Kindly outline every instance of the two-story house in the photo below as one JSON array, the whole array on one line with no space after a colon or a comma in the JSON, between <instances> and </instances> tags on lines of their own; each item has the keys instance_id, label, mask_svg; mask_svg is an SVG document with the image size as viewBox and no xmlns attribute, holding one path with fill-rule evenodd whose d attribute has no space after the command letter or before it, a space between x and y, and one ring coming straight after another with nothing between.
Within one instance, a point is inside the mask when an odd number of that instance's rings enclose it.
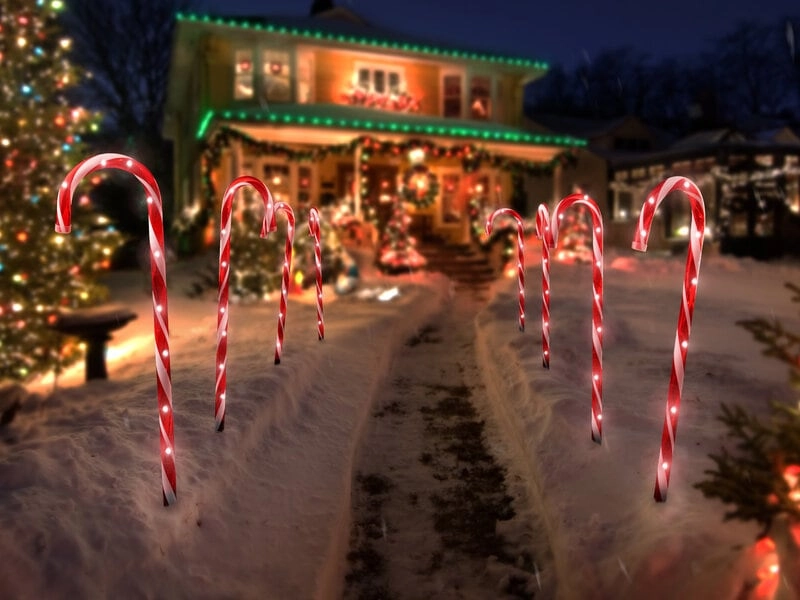
<instances>
[{"instance_id":1,"label":"two-story house","mask_svg":"<svg viewBox=\"0 0 800 600\"><path fill-rule=\"evenodd\" d=\"M396 194L407 200L416 225L454 243L468 239L470 202L527 209L523 178L529 172L546 172L585 141L568 136L526 131L522 126L523 86L547 70L542 62L432 44L370 26L351 11L338 7L311 17L281 18L221 18L184 14L177 16L165 119L165 134L174 141L175 214L205 214L213 232L223 191L232 178L246 173L263 179L275 197L300 207L347 201L354 214L367 217Z\"/></svg>"}]
</instances>

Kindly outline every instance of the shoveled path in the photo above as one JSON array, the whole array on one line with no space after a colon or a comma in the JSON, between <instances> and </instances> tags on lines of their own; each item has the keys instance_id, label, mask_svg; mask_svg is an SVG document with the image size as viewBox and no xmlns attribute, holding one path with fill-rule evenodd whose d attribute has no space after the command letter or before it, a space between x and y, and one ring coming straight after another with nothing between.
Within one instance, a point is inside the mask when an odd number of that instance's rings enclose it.
<instances>
[{"instance_id":1,"label":"shoveled path","mask_svg":"<svg viewBox=\"0 0 800 600\"><path fill-rule=\"evenodd\" d=\"M395 356L384 389L377 399L362 441L354 472L352 527L344 597L349 600L437 598L534 598L539 590L539 572L547 554L525 497L523 481L505 467L503 442L487 416L489 412L474 350L474 317L487 300L488 284L453 286L453 299L432 320L406 342L402 352Z\"/></svg>"}]
</instances>

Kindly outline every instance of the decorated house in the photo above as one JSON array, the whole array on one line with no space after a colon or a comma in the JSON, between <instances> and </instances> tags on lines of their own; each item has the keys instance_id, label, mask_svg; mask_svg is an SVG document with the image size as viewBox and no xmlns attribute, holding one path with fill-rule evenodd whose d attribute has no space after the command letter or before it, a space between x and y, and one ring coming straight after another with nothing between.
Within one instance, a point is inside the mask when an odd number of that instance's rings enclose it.
<instances>
[{"instance_id":1,"label":"decorated house","mask_svg":"<svg viewBox=\"0 0 800 600\"><path fill-rule=\"evenodd\" d=\"M350 11L339 6L307 18L222 18L184 14L177 16L164 131L174 143L175 215L184 233L182 244L209 244L214 239L222 192L233 178L246 173L263 179L274 195L296 207L335 206L364 221L385 224L397 199L402 200L416 233L455 243L467 241L476 218L491 208L509 205L527 213L531 204L524 188L526 174L537 173L547 176L586 142L569 136L531 132L522 127L523 87L543 74L548 66L538 61L428 43L370 26Z\"/></svg>"},{"instance_id":2,"label":"decorated house","mask_svg":"<svg viewBox=\"0 0 800 600\"><path fill-rule=\"evenodd\" d=\"M537 115L528 125L529 129L545 133L559 131L587 140L587 147L579 151L569 166L554 168L554 176L542 177L534 173L529 177L528 188L536 197L551 203L579 188L595 198L603 211L607 245L629 247L640 209L650 190L667 176L682 175L695 181L703 194L706 210L707 242L716 245L721 252L767 258L785 253L800 254L800 151L800 139L789 127L760 123L748 127L701 130L677 140L631 116L614 119L590 119ZM690 206L686 200L665 204L659 212L650 240L651 248L685 250L689 232Z\"/></svg>"}]
</instances>

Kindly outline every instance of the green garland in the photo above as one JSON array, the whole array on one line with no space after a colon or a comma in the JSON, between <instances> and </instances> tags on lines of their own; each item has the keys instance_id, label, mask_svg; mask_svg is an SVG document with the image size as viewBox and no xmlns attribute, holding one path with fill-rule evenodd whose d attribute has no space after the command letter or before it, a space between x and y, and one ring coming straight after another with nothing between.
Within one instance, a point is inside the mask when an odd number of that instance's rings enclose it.
<instances>
[{"instance_id":1,"label":"green garland","mask_svg":"<svg viewBox=\"0 0 800 600\"><path fill-rule=\"evenodd\" d=\"M417 166L407 170L404 176L403 181L402 196L404 201L412 204L418 208L425 208L433 204L439 192L439 185L437 177L425 167ZM427 186L424 194L420 194L418 189L410 183L412 179L415 175L427 177Z\"/></svg>"}]
</instances>

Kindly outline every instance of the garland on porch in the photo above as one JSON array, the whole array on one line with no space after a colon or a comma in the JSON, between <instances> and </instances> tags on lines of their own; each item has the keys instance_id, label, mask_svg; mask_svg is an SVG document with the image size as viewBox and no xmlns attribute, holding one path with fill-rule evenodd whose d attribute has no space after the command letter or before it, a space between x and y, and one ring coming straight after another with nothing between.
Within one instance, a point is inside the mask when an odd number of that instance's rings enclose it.
<instances>
[{"instance_id":1,"label":"garland on porch","mask_svg":"<svg viewBox=\"0 0 800 600\"><path fill-rule=\"evenodd\" d=\"M180 236L191 237L207 225L211 217L211 211L222 191L216 188L211 174L220 164L224 150L238 141L248 153L258 156L280 156L290 161L318 161L330 155L351 155L358 147L362 148L362 184L367 180L369 155L399 155L420 147L432 158L461 158L463 171L470 173L484 166L511 172L513 176L550 174L557 164L565 165L574 164L576 157L573 150L565 150L546 163L519 160L492 153L473 144L437 145L425 140L411 139L400 142L382 141L370 136L360 136L345 144L299 149L284 145L257 140L231 127L222 127L204 142L201 151L202 198L199 206L190 207L175 219L174 232Z\"/></svg>"}]
</instances>

